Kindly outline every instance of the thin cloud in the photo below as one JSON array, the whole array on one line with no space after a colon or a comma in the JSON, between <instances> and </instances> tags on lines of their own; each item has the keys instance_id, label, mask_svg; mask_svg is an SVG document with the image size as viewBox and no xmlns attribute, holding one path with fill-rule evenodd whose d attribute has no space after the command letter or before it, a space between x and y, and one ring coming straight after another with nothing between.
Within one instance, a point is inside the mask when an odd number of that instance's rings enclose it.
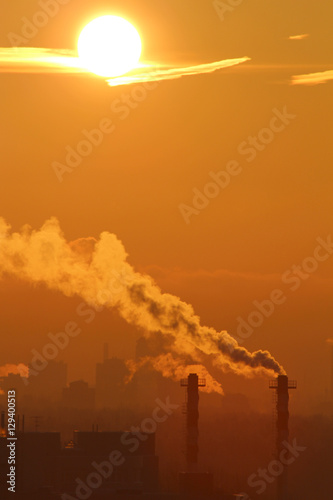
<instances>
[{"instance_id":1,"label":"thin cloud","mask_svg":"<svg viewBox=\"0 0 333 500\"><path fill-rule=\"evenodd\" d=\"M0 48L0 72L5 73L89 73L85 68L80 67L79 60L74 50L64 50L56 49L36 48L21 47L17 48Z\"/></svg>"},{"instance_id":2,"label":"thin cloud","mask_svg":"<svg viewBox=\"0 0 333 500\"><path fill-rule=\"evenodd\" d=\"M56 73L79 74L91 75L97 77L85 68L80 65L80 61L75 50L66 50L39 48L17 47L19 48L0 48L0 73ZM211 73L221 69L240 64L249 60L248 56L243 58L228 59L210 63L182 67L162 66L157 63L143 64L125 76L105 79L110 86L115 86L126 85L136 83L150 82L180 78L186 76Z\"/></svg>"},{"instance_id":3,"label":"thin cloud","mask_svg":"<svg viewBox=\"0 0 333 500\"><path fill-rule=\"evenodd\" d=\"M292 76L291 85L316 85L324 83L326 83L331 80L333 80L333 70L328 70L328 71L312 73L300 75L296 75Z\"/></svg>"},{"instance_id":4,"label":"thin cloud","mask_svg":"<svg viewBox=\"0 0 333 500\"><path fill-rule=\"evenodd\" d=\"M290 40L302 40L309 37L309 34L300 34L298 35L292 35L287 38Z\"/></svg>"},{"instance_id":5,"label":"thin cloud","mask_svg":"<svg viewBox=\"0 0 333 500\"><path fill-rule=\"evenodd\" d=\"M242 58L230 59L198 65L185 67L175 67L177 68L158 66L153 64L146 67L146 70L141 70L138 74L113 78L107 80L110 86L114 86L145 82L168 80L180 78L184 76L198 75L211 73L221 69L237 65L250 60L247 56Z\"/></svg>"}]
</instances>

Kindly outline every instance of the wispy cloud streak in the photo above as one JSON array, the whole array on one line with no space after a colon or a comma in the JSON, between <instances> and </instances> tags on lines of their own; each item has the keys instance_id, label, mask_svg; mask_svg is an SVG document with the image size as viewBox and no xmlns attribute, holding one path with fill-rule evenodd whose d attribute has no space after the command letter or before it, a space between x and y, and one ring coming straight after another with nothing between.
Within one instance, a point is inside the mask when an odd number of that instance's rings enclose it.
<instances>
[{"instance_id":1,"label":"wispy cloud streak","mask_svg":"<svg viewBox=\"0 0 333 500\"><path fill-rule=\"evenodd\" d=\"M88 73L87 69L80 67L79 60L74 50L49 49L43 48L37 48L19 47L17 48L0 48L0 73Z\"/></svg>"},{"instance_id":2,"label":"wispy cloud streak","mask_svg":"<svg viewBox=\"0 0 333 500\"><path fill-rule=\"evenodd\" d=\"M218 70L237 65L250 60L247 56L242 58L230 59L209 63L185 67L178 67L174 68L170 67L165 67L152 64L148 66L136 74L108 79L108 84L111 86L123 85L127 84L136 83L167 80L180 78L185 76L198 75L212 73Z\"/></svg>"},{"instance_id":3,"label":"wispy cloud streak","mask_svg":"<svg viewBox=\"0 0 333 500\"><path fill-rule=\"evenodd\" d=\"M328 70L328 71L312 73L292 76L291 85L316 85L324 83L326 83L331 80L333 80L333 70Z\"/></svg>"},{"instance_id":4,"label":"wispy cloud streak","mask_svg":"<svg viewBox=\"0 0 333 500\"><path fill-rule=\"evenodd\" d=\"M20 47L16 48L0 48L0 73L56 73L79 74L91 75L101 79L80 65L80 60L75 50L68 50L37 48ZM137 68L124 76L105 79L110 86L116 86L155 81L174 79L186 76L211 73L228 67L240 64L249 60L248 56L243 58L228 59L215 62L184 67L163 66L157 63L142 64Z\"/></svg>"},{"instance_id":5,"label":"wispy cloud streak","mask_svg":"<svg viewBox=\"0 0 333 500\"><path fill-rule=\"evenodd\" d=\"M309 34L300 34L298 35L292 35L287 38L290 40L302 40L309 37Z\"/></svg>"}]
</instances>

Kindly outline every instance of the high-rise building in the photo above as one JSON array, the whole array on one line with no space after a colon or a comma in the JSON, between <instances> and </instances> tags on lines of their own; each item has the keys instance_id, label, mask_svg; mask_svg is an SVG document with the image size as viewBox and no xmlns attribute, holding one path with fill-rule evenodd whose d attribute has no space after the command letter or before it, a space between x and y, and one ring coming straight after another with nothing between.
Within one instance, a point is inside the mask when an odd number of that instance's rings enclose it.
<instances>
[{"instance_id":1,"label":"high-rise building","mask_svg":"<svg viewBox=\"0 0 333 500\"><path fill-rule=\"evenodd\" d=\"M103 363L98 363L96 366L96 408L105 408L118 409L123 407L126 401L125 394L125 381L126 377L129 373L124 361L118 358L114 357L110 359L104 359Z\"/></svg>"},{"instance_id":2,"label":"high-rise building","mask_svg":"<svg viewBox=\"0 0 333 500\"><path fill-rule=\"evenodd\" d=\"M62 399L62 403L64 407L77 409L80 410L91 410L94 408L95 400L95 389L88 386L88 383L82 380L70 382L69 386L63 389Z\"/></svg>"}]
</instances>

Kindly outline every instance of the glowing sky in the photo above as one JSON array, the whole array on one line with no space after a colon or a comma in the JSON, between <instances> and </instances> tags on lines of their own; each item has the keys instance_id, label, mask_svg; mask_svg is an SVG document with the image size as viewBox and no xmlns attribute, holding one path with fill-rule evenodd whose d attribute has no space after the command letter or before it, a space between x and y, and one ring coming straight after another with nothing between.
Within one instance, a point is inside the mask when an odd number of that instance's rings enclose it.
<instances>
[{"instance_id":1,"label":"glowing sky","mask_svg":"<svg viewBox=\"0 0 333 500\"><path fill-rule=\"evenodd\" d=\"M131 266L152 276L163 291L173 294L192 305L204 324L236 335L240 317L246 321L257 303L269 299L273 291L279 288L286 299L241 344L249 350L268 349L292 377L307 385L307 395L298 394L300 409L323 399L330 380L329 349L325 340L331 336L332 312L331 304L333 256L323 261L292 291L293 266L309 267L320 237L325 240L332 232L332 44L331 26L333 3L310 0L243 2L220 18L212 2L150 0L113 2L114 13L131 21L139 29L143 43L143 59L173 78L153 84L149 78L133 79L134 83L110 87L105 80L75 69L75 44L82 27L94 17L109 12L109 1L84 2L75 0L59 5L59 11L25 43L32 58L30 63L11 59L10 32L22 36L23 18L32 20L40 7L32 0L21 3L9 3L0 22L0 84L2 92L0 214L17 231L27 222L36 230L51 216L57 217L68 241L99 236L104 230L117 235L125 246ZM35 289L9 276L0 283L1 332L6 336L6 346L1 350L0 365L29 362L32 348L41 349L49 331L61 331L66 322L75 319L78 300L39 288ZM105 310L61 356L69 365L70 380L84 378L93 383L94 364L100 360L102 343L109 339L112 354L133 358L136 339L142 334ZM46 64L36 65L36 53L45 58L59 56L63 71L55 73ZM214 72L181 78L171 72L201 66ZM237 376L226 381L219 379L225 390L242 390ZM187 224L180 206L193 208ZM92 361L82 363L88 351ZM63 65L64 60L70 63L70 73ZM223 64L230 60L241 64Z\"/></svg>"}]
</instances>

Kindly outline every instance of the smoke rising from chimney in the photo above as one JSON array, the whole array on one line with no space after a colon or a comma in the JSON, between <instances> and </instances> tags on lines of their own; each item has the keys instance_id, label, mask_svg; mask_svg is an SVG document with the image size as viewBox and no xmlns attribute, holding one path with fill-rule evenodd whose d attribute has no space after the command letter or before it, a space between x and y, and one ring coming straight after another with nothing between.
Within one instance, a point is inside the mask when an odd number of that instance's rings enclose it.
<instances>
[{"instance_id":1,"label":"smoke rising from chimney","mask_svg":"<svg viewBox=\"0 0 333 500\"><path fill-rule=\"evenodd\" d=\"M213 364L223 371L230 371L248 376L260 373L270 376L285 373L283 369L268 351L259 350L252 353L239 346L236 340L225 331L218 332L213 328L201 325L200 319L194 312L192 306L184 302L178 297L161 291L150 276L137 273L127 261L127 254L122 243L114 234L103 232L98 240L91 238L83 238L70 243L66 242L57 220L53 218L47 220L40 230L32 230L29 226L25 226L20 233L10 233L10 226L0 217L0 276L5 273L35 284L45 284L48 288L62 292L66 296L79 296L89 305L96 307L116 308L121 316L128 322L144 330L148 335L158 331L162 334L172 338L171 349L175 359L189 356L195 364L202 365L202 357L208 355ZM152 364L163 373L173 373L172 378L177 376L171 356L168 363L166 358L152 360ZM184 377L183 371L179 377Z\"/></svg>"},{"instance_id":2,"label":"smoke rising from chimney","mask_svg":"<svg viewBox=\"0 0 333 500\"><path fill-rule=\"evenodd\" d=\"M134 374L141 368L146 365L151 366L165 377L177 381L187 377L189 372L194 372L198 374L199 378L206 378L206 386L199 388L203 392L210 393L215 392L222 395L224 394L222 387L211 375L206 368L206 367L201 364L191 364L190 362L180 358L176 359L171 353L157 355L156 357L148 356L141 359L137 362L133 360L127 360L126 365L131 374L127 378L126 382L130 382L132 379Z\"/></svg>"}]
</instances>

